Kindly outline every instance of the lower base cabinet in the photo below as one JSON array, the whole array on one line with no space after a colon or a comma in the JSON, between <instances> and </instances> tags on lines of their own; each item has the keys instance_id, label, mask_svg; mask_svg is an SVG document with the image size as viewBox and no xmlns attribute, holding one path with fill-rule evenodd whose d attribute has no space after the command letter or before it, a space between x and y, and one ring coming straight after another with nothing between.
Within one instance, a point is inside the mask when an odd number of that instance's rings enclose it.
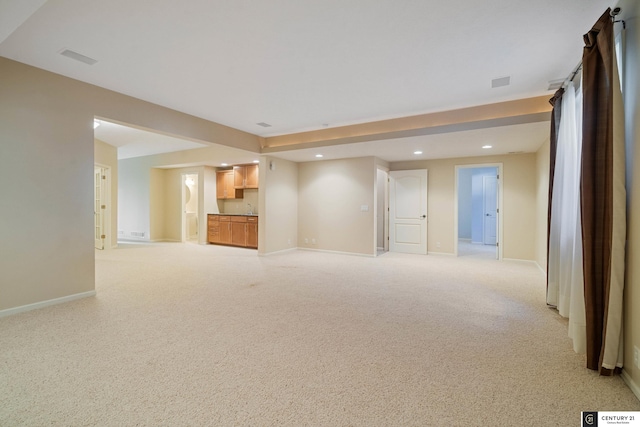
<instances>
[{"instance_id":1,"label":"lower base cabinet","mask_svg":"<svg viewBox=\"0 0 640 427\"><path fill-rule=\"evenodd\" d=\"M258 248L258 216L228 215L208 214L208 242L214 244L219 244L253 248Z\"/></svg>"}]
</instances>

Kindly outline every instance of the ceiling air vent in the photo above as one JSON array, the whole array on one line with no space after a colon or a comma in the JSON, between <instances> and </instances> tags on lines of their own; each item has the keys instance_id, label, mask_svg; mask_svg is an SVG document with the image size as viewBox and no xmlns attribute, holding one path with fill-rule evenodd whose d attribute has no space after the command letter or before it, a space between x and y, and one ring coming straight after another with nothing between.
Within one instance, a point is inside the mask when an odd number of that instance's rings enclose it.
<instances>
[{"instance_id":1,"label":"ceiling air vent","mask_svg":"<svg viewBox=\"0 0 640 427\"><path fill-rule=\"evenodd\" d=\"M491 81L491 87L494 88L502 87L510 85L510 76L505 76L507 77L496 78Z\"/></svg>"},{"instance_id":2,"label":"ceiling air vent","mask_svg":"<svg viewBox=\"0 0 640 427\"><path fill-rule=\"evenodd\" d=\"M74 51L68 49L64 49L59 53L62 55L67 57L89 65L93 65L98 62L98 61L94 59L78 53Z\"/></svg>"},{"instance_id":3,"label":"ceiling air vent","mask_svg":"<svg viewBox=\"0 0 640 427\"><path fill-rule=\"evenodd\" d=\"M554 90L554 91L559 89L563 86L565 79L555 79L557 80L552 80L548 82L549 84L548 89L549 91Z\"/></svg>"},{"instance_id":4,"label":"ceiling air vent","mask_svg":"<svg viewBox=\"0 0 640 427\"><path fill-rule=\"evenodd\" d=\"M258 122L260 123L255 123L259 126L267 128L267 127L271 127L271 125L267 123L263 122Z\"/></svg>"}]
</instances>

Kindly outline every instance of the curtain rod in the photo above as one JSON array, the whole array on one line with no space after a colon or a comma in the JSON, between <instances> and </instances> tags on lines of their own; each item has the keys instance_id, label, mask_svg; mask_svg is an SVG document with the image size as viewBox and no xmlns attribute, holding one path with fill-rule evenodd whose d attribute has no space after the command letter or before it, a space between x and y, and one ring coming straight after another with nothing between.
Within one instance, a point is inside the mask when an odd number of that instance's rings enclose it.
<instances>
[{"instance_id":1,"label":"curtain rod","mask_svg":"<svg viewBox=\"0 0 640 427\"><path fill-rule=\"evenodd\" d=\"M620 14L621 10L619 6L610 11L610 16L613 23L623 23L623 30L626 30L626 22L623 20L616 20L615 17ZM567 79L566 78L561 87L565 87L566 84L573 81L576 76L582 68L582 60L578 64Z\"/></svg>"}]
</instances>

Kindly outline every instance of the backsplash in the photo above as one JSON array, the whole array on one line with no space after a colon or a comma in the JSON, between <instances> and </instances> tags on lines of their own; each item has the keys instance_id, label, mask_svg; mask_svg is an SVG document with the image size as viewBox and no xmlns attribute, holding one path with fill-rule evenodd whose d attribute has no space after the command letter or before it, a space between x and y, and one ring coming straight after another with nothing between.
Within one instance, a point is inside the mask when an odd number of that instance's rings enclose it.
<instances>
[{"instance_id":1,"label":"backsplash","mask_svg":"<svg viewBox=\"0 0 640 427\"><path fill-rule=\"evenodd\" d=\"M218 200L218 205L220 213L237 214L243 214L248 213L249 209L248 204L252 205L251 206L252 213L258 214L258 203L259 201L257 189L244 189L244 199L234 199Z\"/></svg>"}]
</instances>

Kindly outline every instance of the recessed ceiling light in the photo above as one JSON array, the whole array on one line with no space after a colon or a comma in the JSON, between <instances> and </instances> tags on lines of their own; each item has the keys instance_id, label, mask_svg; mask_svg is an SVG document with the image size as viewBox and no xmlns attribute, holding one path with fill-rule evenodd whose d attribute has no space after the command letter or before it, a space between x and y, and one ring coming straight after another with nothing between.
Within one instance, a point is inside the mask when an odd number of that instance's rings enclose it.
<instances>
[{"instance_id":1,"label":"recessed ceiling light","mask_svg":"<svg viewBox=\"0 0 640 427\"><path fill-rule=\"evenodd\" d=\"M324 156L321 154L316 154L315 157L317 158L321 158Z\"/></svg>"},{"instance_id":2,"label":"recessed ceiling light","mask_svg":"<svg viewBox=\"0 0 640 427\"><path fill-rule=\"evenodd\" d=\"M228 164L226 163L221 163L221 166L228 166Z\"/></svg>"},{"instance_id":3,"label":"recessed ceiling light","mask_svg":"<svg viewBox=\"0 0 640 427\"><path fill-rule=\"evenodd\" d=\"M492 145L485 145L481 147L484 149L488 149L492 148Z\"/></svg>"},{"instance_id":4,"label":"recessed ceiling light","mask_svg":"<svg viewBox=\"0 0 640 427\"><path fill-rule=\"evenodd\" d=\"M253 163L257 164L261 161L258 160L253 160Z\"/></svg>"},{"instance_id":5,"label":"recessed ceiling light","mask_svg":"<svg viewBox=\"0 0 640 427\"><path fill-rule=\"evenodd\" d=\"M418 155L423 154L423 152L418 150L419 151L414 151L414 153L412 154Z\"/></svg>"}]
</instances>

